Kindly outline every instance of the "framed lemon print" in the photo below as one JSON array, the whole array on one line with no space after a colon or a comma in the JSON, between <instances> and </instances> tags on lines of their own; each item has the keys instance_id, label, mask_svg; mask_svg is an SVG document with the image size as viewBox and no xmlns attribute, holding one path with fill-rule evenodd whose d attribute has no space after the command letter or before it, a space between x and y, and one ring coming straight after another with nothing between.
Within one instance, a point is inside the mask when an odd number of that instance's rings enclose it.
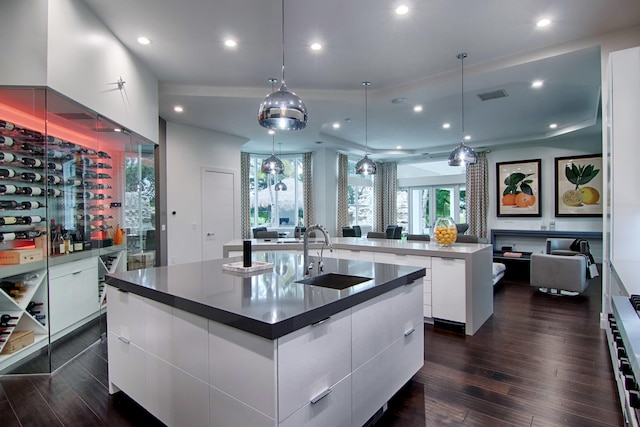
<instances>
[{"instance_id":1,"label":"framed lemon print","mask_svg":"<svg viewBox=\"0 0 640 427\"><path fill-rule=\"evenodd\" d=\"M602 154L555 158L555 179L556 183L555 194L555 217L598 217L603 215L603 187Z\"/></svg>"},{"instance_id":2,"label":"framed lemon print","mask_svg":"<svg viewBox=\"0 0 640 427\"><path fill-rule=\"evenodd\" d=\"M541 201L540 197L541 179L540 173L541 165L541 159L496 163L497 181L497 216L502 217L541 217Z\"/></svg>"}]
</instances>

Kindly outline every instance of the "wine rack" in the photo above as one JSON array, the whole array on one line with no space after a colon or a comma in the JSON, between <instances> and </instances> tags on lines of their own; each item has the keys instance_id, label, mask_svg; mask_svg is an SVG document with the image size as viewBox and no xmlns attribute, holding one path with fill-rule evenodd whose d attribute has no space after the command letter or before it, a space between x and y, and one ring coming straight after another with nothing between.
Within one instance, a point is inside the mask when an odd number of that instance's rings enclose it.
<instances>
[{"instance_id":1,"label":"wine rack","mask_svg":"<svg viewBox=\"0 0 640 427\"><path fill-rule=\"evenodd\" d=\"M126 256L124 251L118 251L99 256L99 266L98 273L99 281L98 285L99 289L99 308L102 309L106 304L106 287L105 278L106 274L112 274L121 271L126 271Z\"/></svg>"},{"instance_id":2,"label":"wine rack","mask_svg":"<svg viewBox=\"0 0 640 427\"><path fill-rule=\"evenodd\" d=\"M47 344L48 328L48 321L46 313L47 299L47 292L45 283L47 274L45 269L40 269L14 276L3 278L0 283L0 363L5 359L12 357L19 351L6 354L5 348L16 332L33 332L33 341L30 346L40 343L39 348Z\"/></svg>"}]
</instances>

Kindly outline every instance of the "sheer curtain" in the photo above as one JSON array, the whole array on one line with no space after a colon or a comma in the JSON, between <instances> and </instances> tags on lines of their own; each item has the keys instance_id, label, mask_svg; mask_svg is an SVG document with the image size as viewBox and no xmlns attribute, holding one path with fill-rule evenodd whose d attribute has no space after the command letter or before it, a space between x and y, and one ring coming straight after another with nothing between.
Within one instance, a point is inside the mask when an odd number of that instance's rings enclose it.
<instances>
[{"instance_id":1,"label":"sheer curtain","mask_svg":"<svg viewBox=\"0 0 640 427\"><path fill-rule=\"evenodd\" d=\"M313 188L312 183L313 179L312 166L312 153L303 153L303 172L304 176L303 181L304 209L304 225L309 226L314 224Z\"/></svg>"},{"instance_id":2,"label":"sheer curtain","mask_svg":"<svg viewBox=\"0 0 640 427\"><path fill-rule=\"evenodd\" d=\"M384 163L377 163L377 172L374 176L374 202L375 206L374 213L374 231L384 231L387 225L397 223L397 208L396 204L397 194L397 162L386 162Z\"/></svg>"},{"instance_id":3,"label":"sheer curtain","mask_svg":"<svg viewBox=\"0 0 640 427\"><path fill-rule=\"evenodd\" d=\"M241 152L241 227L241 235L243 239L249 239L252 237L251 232L250 209L250 183L249 179L250 171L250 153Z\"/></svg>"},{"instance_id":4,"label":"sheer curtain","mask_svg":"<svg viewBox=\"0 0 640 427\"><path fill-rule=\"evenodd\" d=\"M466 165L466 196L467 222L469 226L468 234L476 235L480 238L488 238L488 230L487 219L489 204L488 171L488 164L486 152L477 153L479 159L475 165Z\"/></svg>"},{"instance_id":5,"label":"sheer curtain","mask_svg":"<svg viewBox=\"0 0 640 427\"><path fill-rule=\"evenodd\" d=\"M348 156L340 153L338 153L338 177L337 200L337 227L338 233L345 226L349 226L348 219Z\"/></svg>"}]
</instances>

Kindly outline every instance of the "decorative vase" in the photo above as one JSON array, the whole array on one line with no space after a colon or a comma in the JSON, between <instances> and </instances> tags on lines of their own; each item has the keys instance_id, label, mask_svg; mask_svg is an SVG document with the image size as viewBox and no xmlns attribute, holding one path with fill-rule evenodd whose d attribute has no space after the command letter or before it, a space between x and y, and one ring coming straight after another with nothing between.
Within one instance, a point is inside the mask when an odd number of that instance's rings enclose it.
<instances>
[{"instance_id":1,"label":"decorative vase","mask_svg":"<svg viewBox=\"0 0 640 427\"><path fill-rule=\"evenodd\" d=\"M439 246L448 247L452 246L456 240L457 236L457 230L456 225L454 221L451 217L441 217L436 220L433 225L432 230L432 237L436 242Z\"/></svg>"}]
</instances>

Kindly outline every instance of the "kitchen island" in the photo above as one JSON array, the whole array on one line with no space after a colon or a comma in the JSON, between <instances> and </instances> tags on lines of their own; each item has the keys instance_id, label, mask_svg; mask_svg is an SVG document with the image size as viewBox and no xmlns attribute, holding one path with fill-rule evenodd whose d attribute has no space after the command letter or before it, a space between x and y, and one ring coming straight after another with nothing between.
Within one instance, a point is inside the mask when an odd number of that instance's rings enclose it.
<instances>
[{"instance_id":1,"label":"kitchen island","mask_svg":"<svg viewBox=\"0 0 640 427\"><path fill-rule=\"evenodd\" d=\"M345 260L356 260L423 267L427 270L424 280L423 315L426 321L463 331L468 335L474 335L493 313L493 302L492 245L482 244L455 243L452 247L440 247L436 242L412 241L389 239L376 239L345 237L332 238L333 253L325 248L323 252L324 258L330 257ZM252 239L252 251L285 251L289 253L302 253L303 243L298 239ZM223 246L223 256L234 256L242 253L242 240L233 240ZM323 244L311 241L309 253L315 254L321 250Z\"/></svg>"},{"instance_id":2,"label":"kitchen island","mask_svg":"<svg viewBox=\"0 0 640 427\"><path fill-rule=\"evenodd\" d=\"M301 426L305 425L362 426L423 366L424 344L422 306L424 268L347 260L325 259L325 273L337 274L334 285L357 276L364 281L341 289L298 283L303 279L302 256L280 252L254 254L254 260L273 264L267 271L249 274L224 271L222 265L241 258L210 261L119 273L108 276L107 307L109 351L109 386L112 393L122 390L168 426Z\"/></svg>"}]
</instances>

